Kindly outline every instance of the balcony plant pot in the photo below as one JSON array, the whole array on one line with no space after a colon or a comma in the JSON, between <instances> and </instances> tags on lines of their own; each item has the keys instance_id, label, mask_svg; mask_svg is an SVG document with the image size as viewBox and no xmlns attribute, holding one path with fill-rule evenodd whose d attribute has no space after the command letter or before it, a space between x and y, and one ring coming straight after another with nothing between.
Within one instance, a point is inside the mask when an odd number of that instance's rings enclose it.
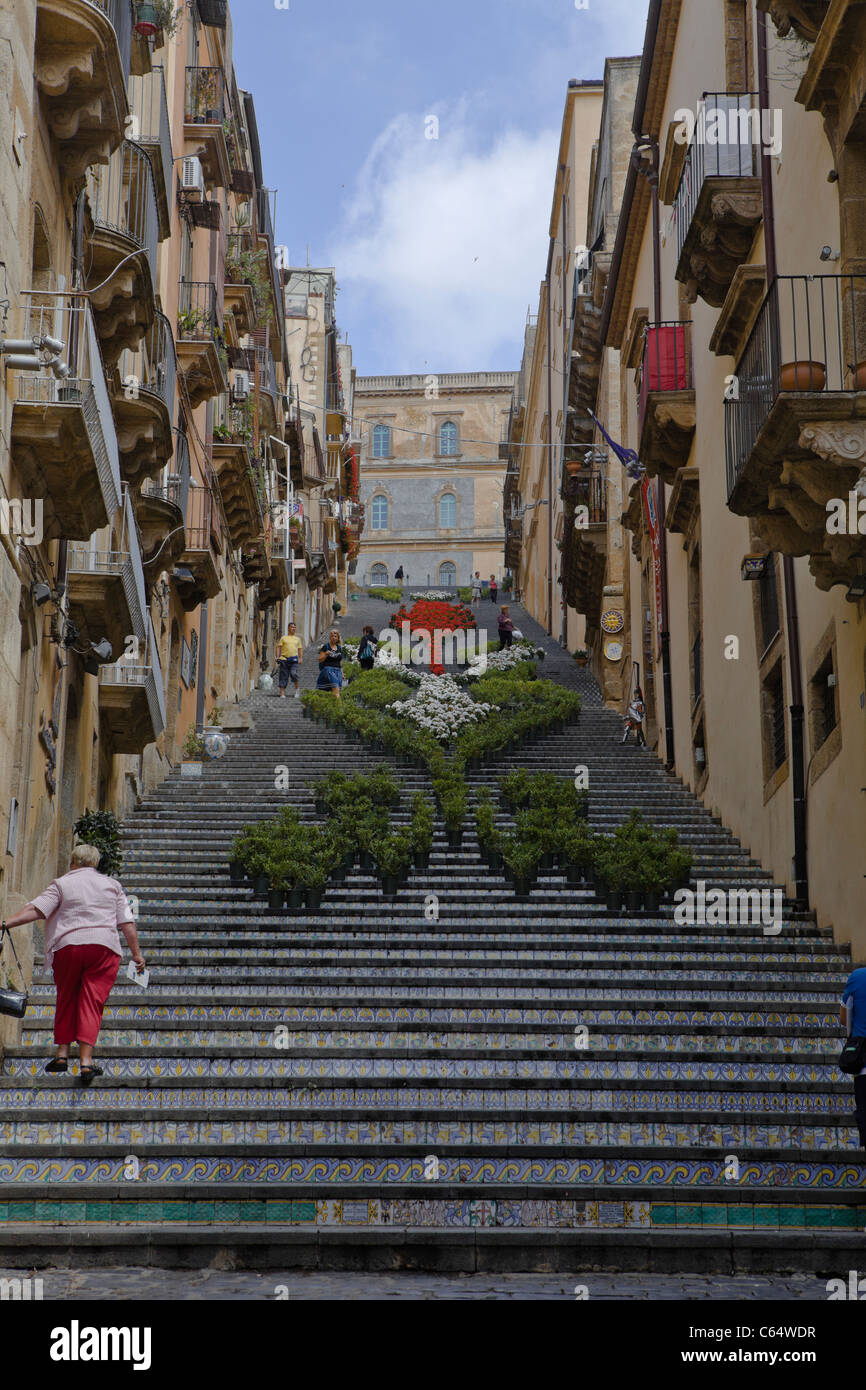
<instances>
[{"instance_id":1,"label":"balcony plant pot","mask_svg":"<svg viewBox=\"0 0 866 1390\"><path fill-rule=\"evenodd\" d=\"M268 894L270 887L270 882L267 874L263 873L256 876L253 881L253 888L254 896L258 898L265 898Z\"/></svg>"},{"instance_id":2,"label":"balcony plant pot","mask_svg":"<svg viewBox=\"0 0 866 1390\"><path fill-rule=\"evenodd\" d=\"M149 39L155 37L161 28L157 11L154 3L146 3L142 0L137 0L135 6L134 31L140 37Z\"/></svg>"},{"instance_id":3,"label":"balcony plant pot","mask_svg":"<svg viewBox=\"0 0 866 1390\"><path fill-rule=\"evenodd\" d=\"M271 912L281 912L283 908L285 899L285 890L270 888L268 892L268 907Z\"/></svg>"},{"instance_id":4,"label":"balcony plant pot","mask_svg":"<svg viewBox=\"0 0 866 1390\"><path fill-rule=\"evenodd\" d=\"M785 391L792 391L815 392L824 390L826 382L826 366L823 362L801 360L782 364L780 373L781 389Z\"/></svg>"},{"instance_id":5,"label":"balcony plant pot","mask_svg":"<svg viewBox=\"0 0 866 1390\"><path fill-rule=\"evenodd\" d=\"M399 882L396 876L392 875L382 875L380 878L380 886L383 897L387 899L392 900L396 898L399 887Z\"/></svg>"},{"instance_id":6,"label":"balcony plant pot","mask_svg":"<svg viewBox=\"0 0 866 1390\"><path fill-rule=\"evenodd\" d=\"M233 884L239 884L243 883L246 877L246 871L244 863L239 860L231 860L229 864L230 880Z\"/></svg>"},{"instance_id":7,"label":"balcony plant pot","mask_svg":"<svg viewBox=\"0 0 866 1390\"><path fill-rule=\"evenodd\" d=\"M626 907L629 912L640 912L643 901L643 892L639 889L631 889L625 891L625 899Z\"/></svg>"},{"instance_id":8,"label":"balcony plant pot","mask_svg":"<svg viewBox=\"0 0 866 1390\"><path fill-rule=\"evenodd\" d=\"M311 913L318 913L321 908L325 890L322 888L308 888L305 890L306 898L306 904L307 910Z\"/></svg>"},{"instance_id":9,"label":"balcony plant pot","mask_svg":"<svg viewBox=\"0 0 866 1390\"><path fill-rule=\"evenodd\" d=\"M621 890L615 889L611 889L606 891L606 898L608 911L613 912L617 912L621 911L623 903L623 894Z\"/></svg>"},{"instance_id":10,"label":"balcony plant pot","mask_svg":"<svg viewBox=\"0 0 866 1390\"><path fill-rule=\"evenodd\" d=\"M303 887L296 884L289 889L286 895L286 904L289 912L298 913L303 910L305 903L305 891Z\"/></svg>"},{"instance_id":11,"label":"balcony plant pot","mask_svg":"<svg viewBox=\"0 0 866 1390\"><path fill-rule=\"evenodd\" d=\"M853 372L852 384L854 390L866 390L866 361L860 361L854 365Z\"/></svg>"}]
</instances>

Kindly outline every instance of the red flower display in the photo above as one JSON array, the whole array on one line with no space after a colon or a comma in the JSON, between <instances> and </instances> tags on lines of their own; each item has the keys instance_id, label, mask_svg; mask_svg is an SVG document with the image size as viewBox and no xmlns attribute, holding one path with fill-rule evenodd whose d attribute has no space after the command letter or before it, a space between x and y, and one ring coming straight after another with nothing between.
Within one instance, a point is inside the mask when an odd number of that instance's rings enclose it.
<instances>
[{"instance_id":1,"label":"red flower display","mask_svg":"<svg viewBox=\"0 0 866 1390\"><path fill-rule=\"evenodd\" d=\"M456 605L443 601L419 600L408 611L404 604L397 612L392 614L389 625L399 630L404 622L409 621L411 631L421 630L431 632L438 630L467 631L476 628L475 616L467 606L460 604Z\"/></svg>"}]
</instances>

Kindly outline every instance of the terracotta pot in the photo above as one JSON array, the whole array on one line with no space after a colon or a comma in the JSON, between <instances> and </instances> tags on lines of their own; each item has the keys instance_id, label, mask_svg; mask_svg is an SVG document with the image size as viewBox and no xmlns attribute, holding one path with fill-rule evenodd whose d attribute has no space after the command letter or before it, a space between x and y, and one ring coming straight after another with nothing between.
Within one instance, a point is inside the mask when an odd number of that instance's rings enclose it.
<instances>
[{"instance_id":1,"label":"terracotta pot","mask_svg":"<svg viewBox=\"0 0 866 1390\"><path fill-rule=\"evenodd\" d=\"M783 364L781 368L781 390L786 391L820 391L824 389L826 381L826 371L825 364L813 361L799 361Z\"/></svg>"},{"instance_id":2,"label":"terracotta pot","mask_svg":"<svg viewBox=\"0 0 866 1390\"><path fill-rule=\"evenodd\" d=\"M861 361L854 366L852 380L853 389L858 390L866 390L866 361Z\"/></svg>"}]
</instances>

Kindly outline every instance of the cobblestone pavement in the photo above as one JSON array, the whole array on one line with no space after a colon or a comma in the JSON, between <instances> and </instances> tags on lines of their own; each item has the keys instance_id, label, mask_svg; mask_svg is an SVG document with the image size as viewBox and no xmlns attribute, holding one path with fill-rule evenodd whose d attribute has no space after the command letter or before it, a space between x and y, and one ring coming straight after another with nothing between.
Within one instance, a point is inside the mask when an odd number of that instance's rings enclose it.
<instances>
[{"instance_id":1,"label":"cobblestone pavement","mask_svg":"<svg viewBox=\"0 0 866 1390\"><path fill-rule=\"evenodd\" d=\"M30 1275L43 1280L43 1298L47 1301L255 1301L283 1299L309 1301L446 1300L575 1300L575 1287L586 1288L589 1301L827 1301L826 1280L813 1275L746 1276L605 1274L525 1274L442 1276L419 1274L308 1273L196 1271L174 1271L122 1267L81 1270L43 1270ZM23 1278L29 1271L0 1271L0 1278Z\"/></svg>"}]
</instances>

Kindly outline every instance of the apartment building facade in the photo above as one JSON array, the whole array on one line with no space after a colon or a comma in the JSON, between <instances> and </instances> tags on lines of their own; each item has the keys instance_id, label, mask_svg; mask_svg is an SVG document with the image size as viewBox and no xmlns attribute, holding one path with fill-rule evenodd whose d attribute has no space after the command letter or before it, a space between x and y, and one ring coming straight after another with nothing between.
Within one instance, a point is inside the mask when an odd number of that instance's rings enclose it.
<instances>
[{"instance_id":1,"label":"apartment building facade","mask_svg":"<svg viewBox=\"0 0 866 1390\"><path fill-rule=\"evenodd\" d=\"M866 762L866 441L863 437L866 235L863 195L866 22L862 5L713 0L699 6L652 0L628 126L600 136L590 199L588 295L576 297L576 342L591 319L598 368L571 363L580 406L595 396L594 412L619 451L608 450L609 506L596 542L600 558L593 585L565 583L566 599L585 620L587 642L607 699L622 708L638 682L647 700L647 735L661 758L718 813L768 871L862 957ZM604 194L599 176L606 139L618 172ZM611 111L615 72L607 66L604 109ZM536 563L523 545L520 568Z\"/></svg>"},{"instance_id":2,"label":"apartment building facade","mask_svg":"<svg viewBox=\"0 0 866 1390\"><path fill-rule=\"evenodd\" d=\"M354 424L360 447L361 496L365 522L356 577L359 586L378 587L393 585L398 568L412 586L453 588L467 585L477 570L485 580L503 578L502 533L502 503L505 466L500 447L509 412L516 374L503 372L358 377L355 384Z\"/></svg>"},{"instance_id":3,"label":"apartment building facade","mask_svg":"<svg viewBox=\"0 0 866 1390\"><path fill-rule=\"evenodd\" d=\"M0 275L0 541L0 834L3 910L10 913L66 865L76 819L87 807L123 814L180 762L186 733L244 696L273 658L273 640L286 621L295 574L288 519L287 431L295 427L281 288L276 270L271 196L264 183L253 98L238 87L233 67L231 13L217 0L160 9L162 27L145 21L133 0L1 0L0 63L7 100L0 115Z\"/></svg>"}]
</instances>

